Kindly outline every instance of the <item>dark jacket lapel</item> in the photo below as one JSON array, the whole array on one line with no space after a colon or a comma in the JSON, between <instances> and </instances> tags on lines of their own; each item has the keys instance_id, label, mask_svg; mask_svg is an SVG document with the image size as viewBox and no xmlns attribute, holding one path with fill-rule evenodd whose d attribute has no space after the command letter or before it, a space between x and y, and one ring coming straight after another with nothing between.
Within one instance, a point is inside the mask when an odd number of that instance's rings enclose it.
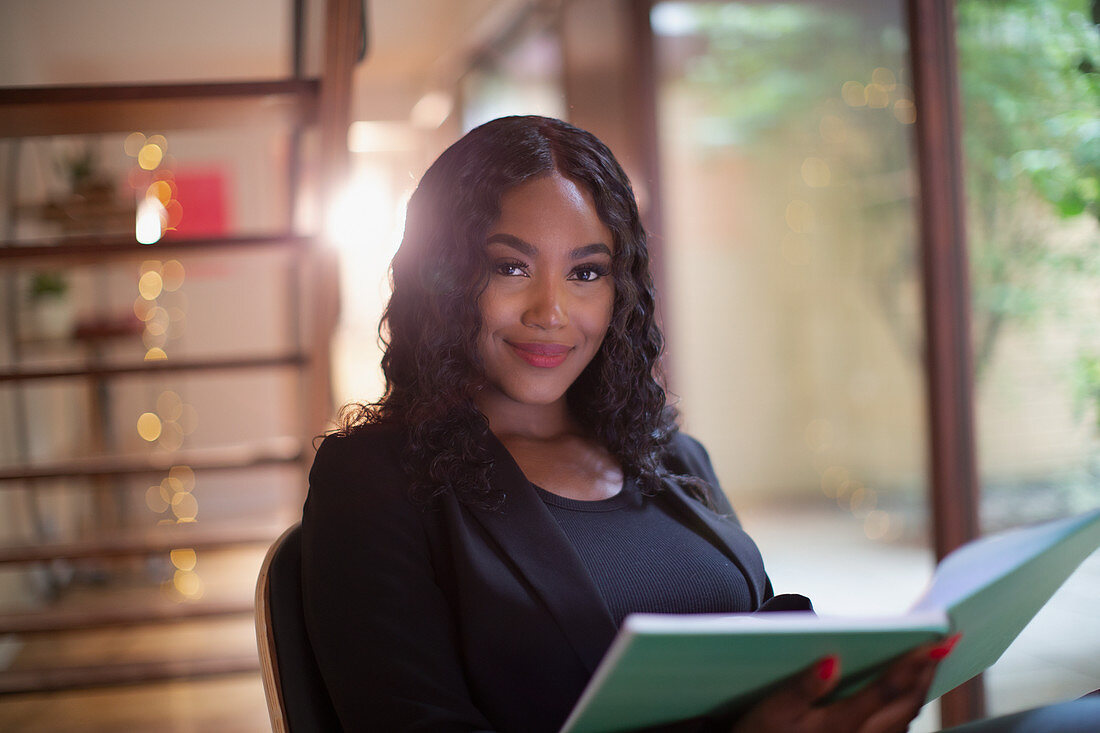
<instances>
[{"instance_id":1,"label":"dark jacket lapel","mask_svg":"<svg viewBox=\"0 0 1100 733\"><path fill-rule=\"evenodd\" d=\"M471 513L515 564L549 610L589 671L594 671L617 631L610 613L576 551L505 447L490 433L487 443L495 462L491 478L493 484L506 490L506 498L501 509L493 511L471 507Z\"/></svg>"},{"instance_id":2,"label":"dark jacket lapel","mask_svg":"<svg viewBox=\"0 0 1100 733\"><path fill-rule=\"evenodd\" d=\"M757 609L767 598L768 582L762 558L756 545L735 519L727 519L708 508L699 500L688 495L679 485L672 481L665 481L665 496L709 541L721 550L742 572L753 594L753 604Z\"/></svg>"}]
</instances>

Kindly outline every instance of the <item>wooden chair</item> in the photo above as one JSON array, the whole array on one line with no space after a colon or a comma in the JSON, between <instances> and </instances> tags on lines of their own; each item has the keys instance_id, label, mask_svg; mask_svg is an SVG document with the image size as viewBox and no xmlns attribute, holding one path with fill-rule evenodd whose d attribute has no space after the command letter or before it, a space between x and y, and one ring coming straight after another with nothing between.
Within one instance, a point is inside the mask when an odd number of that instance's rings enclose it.
<instances>
[{"instance_id":1,"label":"wooden chair","mask_svg":"<svg viewBox=\"0 0 1100 733\"><path fill-rule=\"evenodd\" d=\"M342 730L314 658L305 625L302 600L300 523L286 530L270 547L260 571L256 590L255 613L256 628L263 683L273 730L277 733L317 733Z\"/></svg>"}]
</instances>

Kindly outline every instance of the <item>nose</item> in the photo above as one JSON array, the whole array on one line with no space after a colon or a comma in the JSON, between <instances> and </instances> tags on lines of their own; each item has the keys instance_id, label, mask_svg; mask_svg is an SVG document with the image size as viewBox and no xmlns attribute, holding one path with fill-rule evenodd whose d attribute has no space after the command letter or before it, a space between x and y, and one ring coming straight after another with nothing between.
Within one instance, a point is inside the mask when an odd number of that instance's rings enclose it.
<instances>
[{"instance_id":1,"label":"nose","mask_svg":"<svg viewBox=\"0 0 1100 733\"><path fill-rule=\"evenodd\" d=\"M547 330L561 328L568 324L567 307L566 300L568 296L564 291L564 283L556 283L552 281L541 282L535 281L529 291L529 295L521 321L526 326Z\"/></svg>"}]
</instances>

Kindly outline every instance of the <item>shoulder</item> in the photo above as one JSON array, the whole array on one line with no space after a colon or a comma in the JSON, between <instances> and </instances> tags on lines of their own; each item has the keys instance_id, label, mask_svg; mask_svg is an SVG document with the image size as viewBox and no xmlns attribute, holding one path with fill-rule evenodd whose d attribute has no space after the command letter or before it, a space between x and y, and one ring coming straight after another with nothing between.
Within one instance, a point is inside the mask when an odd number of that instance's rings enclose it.
<instances>
[{"instance_id":1,"label":"shoulder","mask_svg":"<svg viewBox=\"0 0 1100 733\"><path fill-rule=\"evenodd\" d=\"M667 470L676 475L692 477L705 483L705 490L709 497L708 504L722 514L733 516L733 511L715 473L709 454L703 445L695 438L677 429L666 447L664 463Z\"/></svg>"},{"instance_id":2,"label":"shoulder","mask_svg":"<svg viewBox=\"0 0 1100 733\"><path fill-rule=\"evenodd\" d=\"M306 504L319 504L333 508L346 507L366 501L373 503L392 501L401 504L407 502L409 481L401 466L401 456L404 443L403 431L396 425L365 425L348 434L335 434L326 436L318 448L309 475L309 493Z\"/></svg>"},{"instance_id":3,"label":"shoulder","mask_svg":"<svg viewBox=\"0 0 1100 733\"><path fill-rule=\"evenodd\" d=\"M372 424L358 427L353 432L344 434L332 434L325 436L318 449L313 464L313 471L324 470L349 470L369 467L373 469L382 468L390 464L398 466L404 443L404 434L398 426L386 424Z\"/></svg>"},{"instance_id":4,"label":"shoulder","mask_svg":"<svg viewBox=\"0 0 1100 733\"><path fill-rule=\"evenodd\" d=\"M665 465L673 473L690 475L701 478L715 486L717 482L708 452L698 440L678 429L672 436L666 448Z\"/></svg>"}]
</instances>

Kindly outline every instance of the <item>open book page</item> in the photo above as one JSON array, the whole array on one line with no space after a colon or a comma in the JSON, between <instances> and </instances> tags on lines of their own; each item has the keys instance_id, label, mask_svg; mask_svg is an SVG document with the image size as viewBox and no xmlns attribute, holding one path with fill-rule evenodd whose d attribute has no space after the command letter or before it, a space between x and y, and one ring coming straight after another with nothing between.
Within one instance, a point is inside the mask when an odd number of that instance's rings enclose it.
<instances>
[{"instance_id":1,"label":"open book page","mask_svg":"<svg viewBox=\"0 0 1100 733\"><path fill-rule=\"evenodd\" d=\"M929 700L937 697L979 673L994 663L1034 616L1080 564L1100 545L1100 513L1099 509L1078 516L1008 531L971 542L945 557L938 567L929 589L913 607L914 612L947 610L953 632L962 632L963 636L953 652L940 666L930 692Z\"/></svg>"},{"instance_id":2,"label":"open book page","mask_svg":"<svg viewBox=\"0 0 1100 733\"><path fill-rule=\"evenodd\" d=\"M876 619L820 617L802 613L773 613L756 616L634 615L627 619L563 729L563 733L610 733L693 717L724 706L745 702L830 653L841 656L845 687L859 683L867 674L908 649L959 630L964 636L939 669L930 694L931 699L964 682L993 663L1079 564L1100 545L1100 509L1086 514L976 540L946 557L938 568L929 589L907 615Z\"/></svg>"}]
</instances>

